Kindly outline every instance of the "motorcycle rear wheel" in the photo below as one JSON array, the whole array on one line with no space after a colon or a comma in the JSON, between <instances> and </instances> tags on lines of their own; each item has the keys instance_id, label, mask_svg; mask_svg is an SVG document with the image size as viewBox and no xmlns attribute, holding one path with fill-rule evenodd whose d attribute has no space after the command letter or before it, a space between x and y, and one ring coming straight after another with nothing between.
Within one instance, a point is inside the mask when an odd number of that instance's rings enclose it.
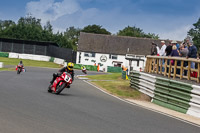
<instances>
[{"instance_id":1,"label":"motorcycle rear wheel","mask_svg":"<svg viewBox=\"0 0 200 133\"><path fill-rule=\"evenodd\" d=\"M51 93L52 93L51 86L53 84L50 84L48 88L48 92Z\"/></svg>"}]
</instances>

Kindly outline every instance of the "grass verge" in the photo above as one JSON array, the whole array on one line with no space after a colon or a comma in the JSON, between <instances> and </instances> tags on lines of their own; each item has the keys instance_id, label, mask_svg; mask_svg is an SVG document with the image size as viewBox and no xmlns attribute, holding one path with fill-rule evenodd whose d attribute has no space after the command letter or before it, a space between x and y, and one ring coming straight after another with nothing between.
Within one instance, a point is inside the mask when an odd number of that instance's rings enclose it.
<instances>
[{"instance_id":1,"label":"grass verge","mask_svg":"<svg viewBox=\"0 0 200 133\"><path fill-rule=\"evenodd\" d=\"M86 76L87 78L95 80L122 80L121 77L121 73L109 73L111 74L101 75L96 75Z\"/></svg>"},{"instance_id":2,"label":"grass verge","mask_svg":"<svg viewBox=\"0 0 200 133\"><path fill-rule=\"evenodd\" d=\"M86 76L86 77L90 79L94 80L96 81L91 81L91 83L95 84L95 85L109 93L119 97L122 98L134 99L137 100L150 101L150 98L144 94L130 87L130 82L129 80L125 80L121 79L121 73L116 73L114 74L102 75ZM110 80L108 81L104 81L105 80ZM102 79L103 81L101 81Z\"/></svg>"},{"instance_id":3,"label":"grass verge","mask_svg":"<svg viewBox=\"0 0 200 133\"><path fill-rule=\"evenodd\" d=\"M56 68L60 68L60 65L56 64L52 62L38 61L23 59L16 59L12 58L0 57L0 62L3 62L5 66L6 65L16 65L21 61L23 61L24 66L26 67L26 66L41 67L45 67Z\"/></svg>"},{"instance_id":4,"label":"grass verge","mask_svg":"<svg viewBox=\"0 0 200 133\"><path fill-rule=\"evenodd\" d=\"M15 71L15 68L0 68L0 71Z\"/></svg>"}]
</instances>

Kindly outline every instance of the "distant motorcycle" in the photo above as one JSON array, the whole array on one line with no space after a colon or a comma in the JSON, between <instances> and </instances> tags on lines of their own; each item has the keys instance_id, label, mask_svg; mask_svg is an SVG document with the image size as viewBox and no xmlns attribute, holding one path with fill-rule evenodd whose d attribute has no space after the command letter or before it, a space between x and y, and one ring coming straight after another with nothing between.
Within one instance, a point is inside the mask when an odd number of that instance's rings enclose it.
<instances>
[{"instance_id":1,"label":"distant motorcycle","mask_svg":"<svg viewBox=\"0 0 200 133\"><path fill-rule=\"evenodd\" d=\"M16 68L17 74L20 74L21 72L25 72L25 68L21 65L17 65Z\"/></svg>"},{"instance_id":2,"label":"distant motorcycle","mask_svg":"<svg viewBox=\"0 0 200 133\"><path fill-rule=\"evenodd\" d=\"M84 74L87 74L86 68L83 68L82 71Z\"/></svg>"},{"instance_id":3,"label":"distant motorcycle","mask_svg":"<svg viewBox=\"0 0 200 133\"><path fill-rule=\"evenodd\" d=\"M54 84L50 84L48 88L48 92L51 93L59 94L65 89L63 88L67 88L71 83L72 85L72 78L70 73L64 72L63 72L61 76L56 78L53 83Z\"/></svg>"}]
</instances>

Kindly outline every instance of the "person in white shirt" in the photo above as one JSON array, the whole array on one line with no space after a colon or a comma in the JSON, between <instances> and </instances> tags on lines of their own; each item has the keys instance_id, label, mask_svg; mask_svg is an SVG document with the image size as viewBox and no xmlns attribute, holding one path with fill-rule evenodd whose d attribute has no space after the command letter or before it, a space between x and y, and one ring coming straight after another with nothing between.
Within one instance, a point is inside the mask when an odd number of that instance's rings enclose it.
<instances>
[{"instance_id":1,"label":"person in white shirt","mask_svg":"<svg viewBox=\"0 0 200 133\"><path fill-rule=\"evenodd\" d=\"M160 50L159 53L160 56L166 56L166 52L165 51L167 46L165 45L165 41L161 41L161 45L162 45ZM162 64L164 66L165 63L164 60L165 59L161 60ZM164 72L164 67L163 67L162 68L162 72Z\"/></svg>"},{"instance_id":2,"label":"person in white shirt","mask_svg":"<svg viewBox=\"0 0 200 133\"><path fill-rule=\"evenodd\" d=\"M165 41L161 41L161 45L162 45L161 49L159 51L159 55L161 56L165 56L166 55L165 50L166 48Z\"/></svg>"}]
</instances>

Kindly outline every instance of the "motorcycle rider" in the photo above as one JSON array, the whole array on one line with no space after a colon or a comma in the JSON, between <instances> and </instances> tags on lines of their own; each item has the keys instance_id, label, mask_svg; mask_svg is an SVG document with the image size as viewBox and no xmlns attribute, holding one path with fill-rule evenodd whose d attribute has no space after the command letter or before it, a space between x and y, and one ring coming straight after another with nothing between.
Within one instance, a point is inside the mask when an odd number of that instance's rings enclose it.
<instances>
[{"instance_id":1,"label":"motorcycle rider","mask_svg":"<svg viewBox=\"0 0 200 133\"><path fill-rule=\"evenodd\" d=\"M83 64L81 67L82 72L86 74L86 68Z\"/></svg>"},{"instance_id":2,"label":"motorcycle rider","mask_svg":"<svg viewBox=\"0 0 200 133\"><path fill-rule=\"evenodd\" d=\"M18 66L22 66L23 69L23 62L21 60L18 65Z\"/></svg>"},{"instance_id":3,"label":"motorcycle rider","mask_svg":"<svg viewBox=\"0 0 200 133\"><path fill-rule=\"evenodd\" d=\"M62 68L62 69L59 70L59 73L54 73L53 75L53 79L49 82L52 84L57 77L61 76L63 72L67 72L71 74L72 78L72 82L74 79L74 69L73 71L74 64L71 62L69 62L67 66ZM70 86L67 87L70 88Z\"/></svg>"}]
</instances>

